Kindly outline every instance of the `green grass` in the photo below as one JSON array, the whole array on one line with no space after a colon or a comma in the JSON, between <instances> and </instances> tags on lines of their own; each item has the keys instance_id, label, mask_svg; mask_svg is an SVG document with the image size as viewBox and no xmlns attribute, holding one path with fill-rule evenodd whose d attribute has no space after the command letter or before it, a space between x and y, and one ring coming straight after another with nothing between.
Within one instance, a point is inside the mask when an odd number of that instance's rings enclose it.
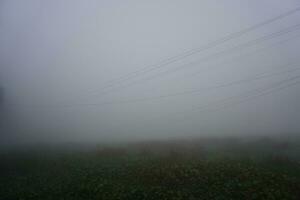
<instances>
[{"instance_id":1,"label":"green grass","mask_svg":"<svg viewBox=\"0 0 300 200\"><path fill-rule=\"evenodd\" d=\"M118 153L110 153L106 150L106 155L98 152L80 153L68 153L52 154L40 153L21 155L10 155L2 156L1 163L0 180L0 200L32 199L45 200L58 200L62 199L71 200L115 199L126 200L151 199L180 199L184 200L195 199L268 199L300 199L300 171L299 164L295 162L272 159L258 159L240 156L227 156L220 152L209 153L205 156L200 157L173 153L161 155L154 154Z\"/></svg>"}]
</instances>

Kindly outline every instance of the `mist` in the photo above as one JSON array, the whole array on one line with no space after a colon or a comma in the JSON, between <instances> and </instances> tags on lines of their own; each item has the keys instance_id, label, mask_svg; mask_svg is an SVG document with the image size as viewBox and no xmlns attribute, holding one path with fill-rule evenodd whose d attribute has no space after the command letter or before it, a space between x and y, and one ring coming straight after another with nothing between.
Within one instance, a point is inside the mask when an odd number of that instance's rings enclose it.
<instances>
[{"instance_id":1,"label":"mist","mask_svg":"<svg viewBox=\"0 0 300 200\"><path fill-rule=\"evenodd\" d=\"M139 0L0 0L0 200L60 200L175 200L299 200L300 194L300 1L296 0L164 0L143 1Z\"/></svg>"},{"instance_id":2,"label":"mist","mask_svg":"<svg viewBox=\"0 0 300 200\"><path fill-rule=\"evenodd\" d=\"M242 2L238 0L222 1L211 0L197 1L133 1L40 1L36 0L22 1L3 1L0 5L0 83L3 93L1 102L1 144L7 146L16 144L82 142L92 143L165 139L212 136L230 136L247 137L260 135L269 136L297 135L300 130L300 97L299 72L300 30L295 27L299 22L300 12L294 10L300 6L297 0L254 0ZM244 30L248 30L227 40L221 39ZM279 16L276 20L261 24ZM259 24L256 28L248 29Z\"/></svg>"}]
</instances>

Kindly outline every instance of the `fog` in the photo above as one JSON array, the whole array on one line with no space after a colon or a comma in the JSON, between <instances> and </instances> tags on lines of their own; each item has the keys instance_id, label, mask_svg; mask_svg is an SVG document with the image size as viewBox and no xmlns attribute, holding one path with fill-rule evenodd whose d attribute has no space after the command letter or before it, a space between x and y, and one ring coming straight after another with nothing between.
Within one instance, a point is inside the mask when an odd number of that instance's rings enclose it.
<instances>
[{"instance_id":1,"label":"fog","mask_svg":"<svg viewBox=\"0 0 300 200\"><path fill-rule=\"evenodd\" d=\"M1 0L0 5L0 85L3 90L1 105L1 145L29 144L33 143L90 142L133 141L149 139L161 139L208 136L237 136L244 137L262 135L274 136L300 133L300 64L299 60L300 44L300 18L299 1L295 0L229 0L225 1L209 0L196 1L192 0L147 1L129 0L122 1L110 0L91 1L68 0L63 1L55 0L48 1L30 0Z\"/></svg>"}]
</instances>

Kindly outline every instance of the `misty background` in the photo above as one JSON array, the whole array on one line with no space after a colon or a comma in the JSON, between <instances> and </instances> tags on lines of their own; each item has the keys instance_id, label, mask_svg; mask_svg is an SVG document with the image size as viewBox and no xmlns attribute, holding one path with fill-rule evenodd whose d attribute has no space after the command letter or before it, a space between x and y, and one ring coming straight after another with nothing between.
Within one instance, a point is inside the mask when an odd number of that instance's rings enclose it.
<instances>
[{"instance_id":1,"label":"misty background","mask_svg":"<svg viewBox=\"0 0 300 200\"><path fill-rule=\"evenodd\" d=\"M131 140L211 135L258 135L297 134L300 130L300 84L294 84L260 97L260 91L287 80L299 81L300 71L299 61L300 43L300 28L281 35L241 48L231 49L249 42L291 27L300 23L300 11L294 13L209 49L194 54L167 65L162 65L154 70L144 71L167 59L198 48L231 34L248 28L299 7L300 3L296 0L230 0L226 1L208 0L197 1L193 0L146 1L130 0L121 1L109 0L93 1L67 0L42 1L36 0L20 1L1 0L0 5L0 84L4 92L4 101L1 109L2 125L0 140L3 145L44 142L87 142ZM251 97L248 101L242 102L247 95ZM222 106L228 100L230 105ZM140 70L136 75L130 74Z\"/></svg>"}]
</instances>

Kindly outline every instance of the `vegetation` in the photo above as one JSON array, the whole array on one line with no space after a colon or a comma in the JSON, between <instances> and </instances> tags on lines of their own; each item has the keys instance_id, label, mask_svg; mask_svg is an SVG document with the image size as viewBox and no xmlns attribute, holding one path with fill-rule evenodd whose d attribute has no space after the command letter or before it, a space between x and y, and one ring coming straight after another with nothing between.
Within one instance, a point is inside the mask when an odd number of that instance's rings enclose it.
<instances>
[{"instance_id":1,"label":"vegetation","mask_svg":"<svg viewBox=\"0 0 300 200\"><path fill-rule=\"evenodd\" d=\"M151 144L152 149L143 144L128 148L99 148L95 150L86 152L52 153L33 152L20 154L20 153L1 155L0 199L7 200L53 199L57 200L62 199L78 200L95 199L117 199L135 200L142 199L179 199L188 200L205 199L209 200L216 199L300 199L300 167L299 163L284 156L266 155L259 154L255 151L250 152L237 146L241 151L233 150L231 145L215 150L208 150L203 145L199 148L194 149L189 145L171 144Z\"/></svg>"}]
</instances>

